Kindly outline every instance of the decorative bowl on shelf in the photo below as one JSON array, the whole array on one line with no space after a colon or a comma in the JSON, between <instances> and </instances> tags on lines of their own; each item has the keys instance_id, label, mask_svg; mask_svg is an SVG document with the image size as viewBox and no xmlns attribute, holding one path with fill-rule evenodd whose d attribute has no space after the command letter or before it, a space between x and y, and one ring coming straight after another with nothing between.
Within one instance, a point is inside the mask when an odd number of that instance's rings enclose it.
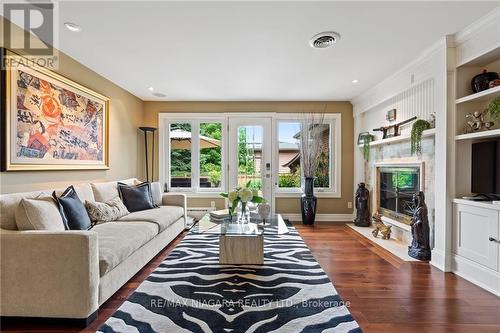
<instances>
[{"instance_id":1,"label":"decorative bowl on shelf","mask_svg":"<svg viewBox=\"0 0 500 333\"><path fill-rule=\"evenodd\" d=\"M494 72L489 72L485 69L484 69L481 74L475 75L471 81L471 87L473 92L476 93L486 90L490 88L490 82L500 79L498 73Z\"/></svg>"}]
</instances>

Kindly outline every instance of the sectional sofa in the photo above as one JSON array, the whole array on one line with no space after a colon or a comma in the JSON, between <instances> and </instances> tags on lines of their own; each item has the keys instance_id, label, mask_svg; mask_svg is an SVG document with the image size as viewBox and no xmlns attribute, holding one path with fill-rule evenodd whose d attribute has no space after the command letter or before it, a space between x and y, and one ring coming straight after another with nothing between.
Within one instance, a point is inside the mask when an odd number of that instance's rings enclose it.
<instances>
[{"instance_id":1,"label":"sectional sofa","mask_svg":"<svg viewBox=\"0 0 500 333\"><path fill-rule=\"evenodd\" d=\"M186 211L186 196L181 194L159 193L160 204L158 208L130 213L117 221L99 224L87 231L19 231L16 226L15 211L22 198L34 198L41 195L52 193L53 189L44 191L0 195L0 293L1 301L0 316L5 317L24 317L65 318L87 324L96 317L98 308L168 244L182 232L185 226ZM110 182L74 185L80 200L106 202L118 196L117 182ZM121 182L131 184L138 181L132 178Z\"/></svg>"}]
</instances>

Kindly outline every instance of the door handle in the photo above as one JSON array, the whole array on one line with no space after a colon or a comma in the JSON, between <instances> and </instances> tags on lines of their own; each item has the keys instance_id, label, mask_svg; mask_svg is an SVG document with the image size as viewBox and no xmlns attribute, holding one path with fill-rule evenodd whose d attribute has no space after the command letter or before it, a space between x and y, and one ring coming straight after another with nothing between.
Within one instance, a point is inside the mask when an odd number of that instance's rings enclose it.
<instances>
[{"instance_id":1,"label":"door handle","mask_svg":"<svg viewBox=\"0 0 500 333\"><path fill-rule=\"evenodd\" d=\"M500 241L492 237L489 237L489 241L493 242L498 243L500 244Z\"/></svg>"}]
</instances>

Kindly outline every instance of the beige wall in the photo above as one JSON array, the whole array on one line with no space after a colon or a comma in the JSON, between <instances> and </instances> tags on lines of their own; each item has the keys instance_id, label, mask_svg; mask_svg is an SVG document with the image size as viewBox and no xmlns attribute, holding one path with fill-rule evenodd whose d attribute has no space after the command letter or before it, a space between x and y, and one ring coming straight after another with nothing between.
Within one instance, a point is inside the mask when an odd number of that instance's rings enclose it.
<instances>
[{"instance_id":1,"label":"beige wall","mask_svg":"<svg viewBox=\"0 0 500 333\"><path fill-rule=\"evenodd\" d=\"M158 113L163 112L314 112L342 113L342 198L323 198L319 200L319 213L338 214L352 213L352 209L347 208L347 202L353 201L353 128L352 105L348 102L144 102L113 83L87 68L65 54L59 53L59 73L110 98L110 170L23 172L0 172L0 193L7 193L43 189L75 183L100 180L114 180L135 177L141 178L144 174L143 143L143 135L137 128L142 125L157 126L158 120ZM300 213L299 198L279 198L276 203L278 212L287 213ZM190 198L188 202L189 206L209 206L211 201L215 201L218 208L224 207L224 200L218 199ZM13 24L12 29L18 37L23 31ZM155 166L155 178L158 179L158 165ZM0 46L4 44L0 39Z\"/></svg>"},{"instance_id":2,"label":"beige wall","mask_svg":"<svg viewBox=\"0 0 500 333\"><path fill-rule=\"evenodd\" d=\"M144 123L148 126L158 126L158 114L172 112L191 112L195 113L212 112L315 112L340 113L342 117L342 198L320 198L318 205L318 213L327 214L351 214L353 209L347 208L347 203L353 200L353 151L354 147L353 138L353 124L352 105L348 102L144 102ZM299 198L278 198L276 204L276 211L282 213L300 213ZM193 198L188 201L189 206L200 206L205 207L210 206L210 201L216 201L218 208L223 207L223 200ZM158 179L158 165L155 165L155 178Z\"/></svg>"},{"instance_id":3,"label":"beige wall","mask_svg":"<svg viewBox=\"0 0 500 333\"><path fill-rule=\"evenodd\" d=\"M6 193L50 188L55 184L63 186L73 183L109 179L114 180L135 177L143 171L143 160L141 159L143 152L141 143L143 139L137 128L142 125L143 117L142 110L144 102L113 83L82 65L63 53L59 53L59 68L57 72L93 90L110 98L110 131L109 136L110 170L63 171L25 172L0 172L0 193ZM23 32L19 27L12 25L13 30L18 37ZM0 41L2 47L4 41Z\"/></svg>"}]
</instances>

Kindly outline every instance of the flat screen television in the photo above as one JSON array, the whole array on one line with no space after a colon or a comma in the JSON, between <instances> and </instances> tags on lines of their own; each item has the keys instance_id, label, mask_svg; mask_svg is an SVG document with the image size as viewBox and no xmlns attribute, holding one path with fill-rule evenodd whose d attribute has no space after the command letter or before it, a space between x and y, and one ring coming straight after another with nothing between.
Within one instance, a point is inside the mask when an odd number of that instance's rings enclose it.
<instances>
[{"instance_id":1,"label":"flat screen television","mask_svg":"<svg viewBox=\"0 0 500 333\"><path fill-rule=\"evenodd\" d=\"M472 143L472 153L471 192L475 194L491 195L496 196L500 195L500 139L477 143Z\"/></svg>"}]
</instances>

